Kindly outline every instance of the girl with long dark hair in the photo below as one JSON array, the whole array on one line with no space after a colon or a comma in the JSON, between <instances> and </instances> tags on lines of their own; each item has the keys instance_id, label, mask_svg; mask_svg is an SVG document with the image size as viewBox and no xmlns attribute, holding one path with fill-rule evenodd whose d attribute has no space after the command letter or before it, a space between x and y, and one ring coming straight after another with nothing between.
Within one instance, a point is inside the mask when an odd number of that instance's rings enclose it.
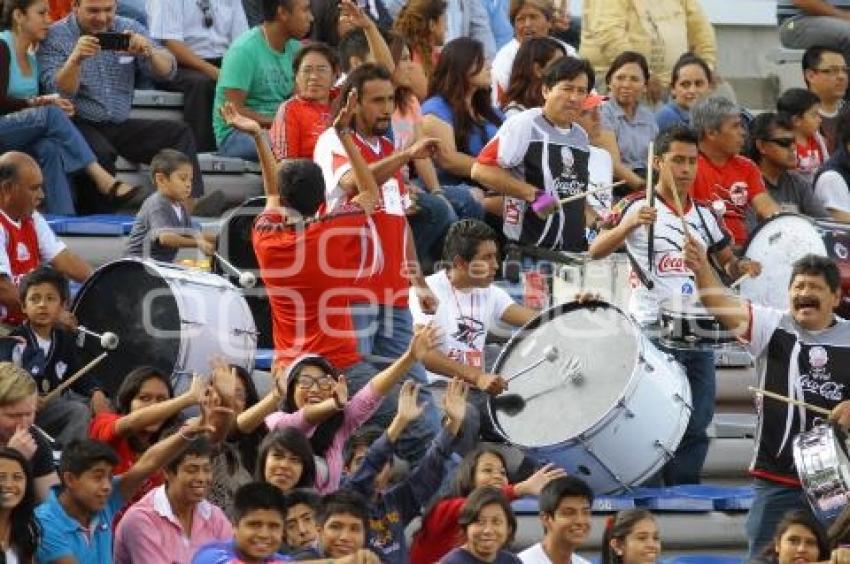
<instances>
[{"instance_id":1,"label":"girl with long dark hair","mask_svg":"<svg viewBox=\"0 0 850 564\"><path fill-rule=\"evenodd\" d=\"M644 509L633 509L620 512L613 516L607 524L603 539L601 564L653 564L659 561L661 549L660 535L657 523L652 513Z\"/></svg>"},{"instance_id":2,"label":"girl with long dark hair","mask_svg":"<svg viewBox=\"0 0 850 564\"><path fill-rule=\"evenodd\" d=\"M503 120L503 114L491 106L490 89L490 65L485 59L483 45L478 41L464 36L451 41L444 47L438 64L429 82L429 98L422 104L423 130L426 136L440 139L442 148L439 161L438 176L442 186L460 218L481 218L483 214L484 192L471 181L472 167L478 154L496 133ZM459 199L459 193L472 193L476 200L470 206L468 201ZM492 207L496 210L502 208L500 204Z\"/></svg>"},{"instance_id":3,"label":"girl with long dark hair","mask_svg":"<svg viewBox=\"0 0 850 564\"><path fill-rule=\"evenodd\" d=\"M33 476L28 461L19 451L6 447L0 447L0 483L5 495L0 498L0 545L3 555L3 562L17 562L23 564L32 564L40 537L40 529L34 513L37 504Z\"/></svg>"}]
</instances>

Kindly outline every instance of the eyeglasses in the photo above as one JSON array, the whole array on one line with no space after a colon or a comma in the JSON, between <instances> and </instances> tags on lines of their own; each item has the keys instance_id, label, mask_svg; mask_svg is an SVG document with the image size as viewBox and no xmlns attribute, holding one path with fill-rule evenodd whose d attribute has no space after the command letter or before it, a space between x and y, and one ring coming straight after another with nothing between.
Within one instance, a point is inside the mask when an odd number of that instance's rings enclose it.
<instances>
[{"instance_id":1,"label":"eyeglasses","mask_svg":"<svg viewBox=\"0 0 850 564\"><path fill-rule=\"evenodd\" d=\"M298 74L304 76L315 75L322 76L327 75L331 73L331 68L327 66L319 66L317 67L302 67L298 70Z\"/></svg>"},{"instance_id":2,"label":"eyeglasses","mask_svg":"<svg viewBox=\"0 0 850 564\"><path fill-rule=\"evenodd\" d=\"M333 388L335 381L332 377L325 375L318 377L314 377L307 375L299 375L297 381L298 387L305 390L312 388L314 384L322 391L329 391Z\"/></svg>"},{"instance_id":3,"label":"eyeglasses","mask_svg":"<svg viewBox=\"0 0 850 564\"><path fill-rule=\"evenodd\" d=\"M793 146L796 142L795 138L791 137L783 137L781 138L768 138L764 140L771 143L773 143L784 148L789 148Z\"/></svg>"},{"instance_id":4,"label":"eyeglasses","mask_svg":"<svg viewBox=\"0 0 850 564\"><path fill-rule=\"evenodd\" d=\"M197 4L203 15L203 24L206 29L212 27L214 22L210 4L210 0L197 0Z\"/></svg>"},{"instance_id":5,"label":"eyeglasses","mask_svg":"<svg viewBox=\"0 0 850 564\"><path fill-rule=\"evenodd\" d=\"M850 74L850 67L844 66L832 66L834 67L818 68L812 70L830 76L834 76L840 74L846 75Z\"/></svg>"}]
</instances>

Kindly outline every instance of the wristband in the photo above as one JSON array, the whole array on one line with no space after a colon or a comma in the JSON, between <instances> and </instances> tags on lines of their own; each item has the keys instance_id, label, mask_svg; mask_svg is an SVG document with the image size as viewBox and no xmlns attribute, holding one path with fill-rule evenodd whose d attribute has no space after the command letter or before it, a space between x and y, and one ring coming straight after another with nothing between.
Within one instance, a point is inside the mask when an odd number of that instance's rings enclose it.
<instances>
[{"instance_id":1,"label":"wristband","mask_svg":"<svg viewBox=\"0 0 850 564\"><path fill-rule=\"evenodd\" d=\"M439 196L444 194L444 192L442 188L437 188L431 191L431 193L432 195Z\"/></svg>"}]
</instances>

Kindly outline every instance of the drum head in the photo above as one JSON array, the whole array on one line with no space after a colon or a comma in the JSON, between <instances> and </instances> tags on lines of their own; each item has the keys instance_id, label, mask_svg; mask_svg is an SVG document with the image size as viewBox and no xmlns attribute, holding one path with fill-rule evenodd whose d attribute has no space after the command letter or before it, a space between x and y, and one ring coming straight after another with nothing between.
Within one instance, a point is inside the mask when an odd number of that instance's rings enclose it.
<instances>
[{"instance_id":1,"label":"drum head","mask_svg":"<svg viewBox=\"0 0 850 564\"><path fill-rule=\"evenodd\" d=\"M827 256L827 250L821 235L811 220L803 216L792 214L779 214L761 225L753 233L745 248L745 257L761 262L762 272L758 277L745 280L740 285L740 294L756 303L782 310L788 308L788 289L793 263L806 254Z\"/></svg>"},{"instance_id":2,"label":"drum head","mask_svg":"<svg viewBox=\"0 0 850 564\"><path fill-rule=\"evenodd\" d=\"M139 260L125 259L104 265L87 280L78 293L72 308L80 324L97 333L111 331L119 336L118 350L111 351L92 373L98 376L107 394L114 399L126 373L139 366L153 366L165 375L171 375L178 360L181 324L178 305L166 281L156 272L147 268L145 263ZM87 336L81 357L83 365L103 352L97 339ZM153 337L152 329L160 332L163 336Z\"/></svg>"},{"instance_id":3,"label":"drum head","mask_svg":"<svg viewBox=\"0 0 850 564\"><path fill-rule=\"evenodd\" d=\"M223 257L240 270L251 270L256 276L257 282L254 288L243 290L243 294L252 314L258 333L257 347L269 349L273 347L271 311L266 290L259 272L259 267L252 243L252 230L256 217L264 210L266 197L255 197L247 200L224 216L217 244L217 253ZM212 263L212 272L223 276L238 288L239 279L229 271L214 257Z\"/></svg>"},{"instance_id":4,"label":"drum head","mask_svg":"<svg viewBox=\"0 0 850 564\"><path fill-rule=\"evenodd\" d=\"M495 425L511 443L529 447L555 445L573 438L589 430L606 416L624 395L638 361L639 349L637 328L618 308L603 302L580 304L574 302L556 306L542 313L508 341L493 370L507 379L538 361L554 348L558 353L554 362L545 361L535 368L511 381L507 393L520 396L525 407L510 415L500 407L500 402L491 403L491 412Z\"/></svg>"}]
</instances>

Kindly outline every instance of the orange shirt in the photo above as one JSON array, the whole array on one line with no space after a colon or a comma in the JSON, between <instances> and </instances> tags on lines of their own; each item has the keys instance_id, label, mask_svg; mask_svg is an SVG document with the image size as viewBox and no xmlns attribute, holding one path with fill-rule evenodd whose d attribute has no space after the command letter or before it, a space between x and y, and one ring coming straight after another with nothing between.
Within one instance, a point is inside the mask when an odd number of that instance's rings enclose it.
<instances>
[{"instance_id":1,"label":"orange shirt","mask_svg":"<svg viewBox=\"0 0 850 564\"><path fill-rule=\"evenodd\" d=\"M695 200L709 204L722 199L726 209L723 217L725 225L732 235L735 245L742 245L747 241L748 235L745 223L746 212L754 197L766 191L759 168L750 160L741 156L734 156L721 165L715 165L700 152L698 163L697 173L691 194Z\"/></svg>"}]
</instances>

